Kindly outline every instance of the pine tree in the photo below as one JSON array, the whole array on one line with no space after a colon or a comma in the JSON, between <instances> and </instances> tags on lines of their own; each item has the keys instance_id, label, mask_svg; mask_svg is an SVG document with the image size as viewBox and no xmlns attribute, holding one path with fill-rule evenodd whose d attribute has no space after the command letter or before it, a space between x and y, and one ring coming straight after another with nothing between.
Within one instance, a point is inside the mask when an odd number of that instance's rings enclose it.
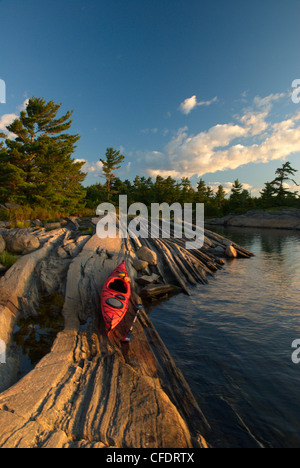
<instances>
[{"instance_id":1,"label":"pine tree","mask_svg":"<svg viewBox=\"0 0 300 468\"><path fill-rule=\"evenodd\" d=\"M232 198L239 197L237 196L241 195L243 189L243 185L240 183L238 179L237 178L232 186L231 193L230 197Z\"/></svg>"},{"instance_id":2,"label":"pine tree","mask_svg":"<svg viewBox=\"0 0 300 468\"><path fill-rule=\"evenodd\" d=\"M214 194L213 190L209 185L208 187L207 185L205 194L206 198L206 203L210 201L214 198Z\"/></svg>"},{"instance_id":3,"label":"pine tree","mask_svg":"<svg viewBox=\"0 0 300 468\"><path fill-rule=\"evenodd\" d=\"M276 172L277 177L271 183L274 188L274 192L278 200L283 203L288 196L294 198L297 194L296 192L292 192L285 188L284 184L291 181L298 186L298 185L293 178L298 171L296 169L292 168L290 162L284 163L282 167L277 169Z\"/></svg>"},{"instance_id":4,"label":"pine tree","mask_svg":"<svg viewBox=\"0 0 300 468\"><path fill-rule=\"evenodd\" d=\"M237 178L234 183L231 190L230 199L230 208L233 210L240 211L244 211L248 209L250 207L251 203L250 204L251 198L249 192L245 189L243 189L243 185L240 183L238 179Z\"/></svg>"},{"instance_id":5,"label":"pine tree","mask_svg":"<svg viewBox=\"0 0 300 468\"><path fill-rule=\"evenodd\" d=\"M226 193L222 185L219 185L218 189L215 196L215 200L217 204L217 206L220 210L223 206L225 201Z\"/></svg>"},{"instance_id":6,"label":"pine tree","mask_svg":"<svg viewBox=\"0 0 300 468\"><path fill-rule=\"evenodd\" d=\"M107 197L107 201L108 199L109 201L110 197L111 186L115 177L114 171L118 170L121 166L121 164L125 158L125 156L120 154L120 151L115 150L112 148L107 148L106 155L105 154L106 159L100 159L103 165L103 166L102 170L106 179Z\"/></svg>"},{"instance_id":7,"label":"pine tree","mask_svg":"<svg viewBox=\"0 0 300 468\"><path fill-rule=\"evenodd\" d=\"M265 185L264 189L260 190L262 206L266 208L271 207L273 206L274 202L274 198L276 190L275 189L273 184L269 182L266 182Z\"/></svg>"},{"instance_id":8,"label":"pine tree","mask_svg":"<svg viewBox=\"0 0 300 468\"><path fill-rule=\"evenodd\" d=\"M191 185L191 181L187 177L183 177L181 180L180 187L181 190L180 197L179 201L183 204L186 203L191 203L194 201L195 193L195 192Z\"/></svg>"},{"instance_id":9,"label":"pine tree","mask_svg":"<svg viewBox=\"0 0 300 468\"><path fill-rule=\"evenodd\" d=\"M204 203L206 202L207 188L206 184L202 178L201 178L198 183L197 188L196 197L195 195L196 202L200 203Z\"/></svg>"},{"instance_id":10,"label":"pine tree","mask_svg":"<svg viewBox=\"0 0 300 468\"><path fill-rule=\"evenodd\" d=\"M86 188L86 207L90 209L95 210L97 206L101 204L105 199L106 193L105 187L99 183L90 186Z\"/></svg>"},{"instance_id":11,"label":"pine tree","mask_svg":"<svg viewBox=\"0 0 300 468\"><path fill-rule=\"evenodd\" d=\"M132 189L134 202L144 203L145 204L150 206L151 202L155 201L154 185L152 180L150 177L148 178L136 176L134 180ZM123 188L123 191L127 189L128 191L128 186Z\"/></svg>"},{"instance_id":12,"label":"pine tree","mask_svg":"<svg viewBox=\"0 0 300 468\"><path fill-rule=\"evenodd\" d=\"M42 205L48 207L54 207L66 211L71 211L77 207L85 196L85 192L81 184L85 178L85 174L81 170L84 163L75 162L72 158L79 136L65 133L71 126L71 117L73 112L69 112L57 119L58 112L61 106L56 104L52 101L47 102L41 98L32 97L29 101L25 111L21 111L19 118L15 119L13 123L7 127L7 130L15 135L15 139L6 139L6 148L0 152L1 177L0 182L2 188L1 193L1 199L11 199L33 205Z\"/></svg>"}]
</instances>

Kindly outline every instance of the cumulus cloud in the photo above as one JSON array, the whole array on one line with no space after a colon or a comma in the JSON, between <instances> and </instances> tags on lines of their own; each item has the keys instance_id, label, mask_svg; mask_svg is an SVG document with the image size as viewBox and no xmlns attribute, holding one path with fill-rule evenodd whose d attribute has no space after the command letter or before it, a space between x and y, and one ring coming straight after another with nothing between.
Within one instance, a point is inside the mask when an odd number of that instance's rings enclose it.
<instances>
[{"instance_id":1,"label":"cumulus cloud","mask_svg":"<svg viewBox=\"0 0 300 468\"><path fill-rule=\"evenodd\" d=\"M27 106L29 102L29 98L26 98L22 105L18 107L19 112L20 111L22 111L26 110Z\"/></svg>"},{"instance_id":2,"label":"cumulus cloud","mask_svg":"<svg viewBox=\"0 0 300 468\"><path fill-rule=\"evenodd\" d=\"M5 114L0 117L0 131L5 133L9 139L12 139L16 137L16 135L12 133L7 131L7 126L8 126L13 123L13 121L19 117L20 116L14 113L10 113L12 114ZM29 100L30 99L26 99L22 104L21 106L18 106L17 110L20 111L25 110L28 104Z\"/></svg>"},{"instance_id":3,"label":"cumulus cloud","mask_svg":"<svg viewBox=\"0 0 300 468\"><path fill-rule=\"evenodd\" d=\"M180 104L179 109L182 113L186 115L190 113L195 107L200 106L209 106L214 103L218 100L217 96L212 99L213 100L203 101L199 101L198 103L196 95L193 96L189 98L188 98Z\"/></svg>"},{"instance_id":4,"label":"cumulus cloud","mask_svg":"<svg viewBox=\"0 0 300 468\"><path fill-rule=\"evenodd\" d=\"M10 125L18 116L17 115L12 113L13 114L5 114L0 117L0 130L7 133L7 129L6 127Z\"/></svg>"},{"instance_id":5,"label":"cumulus cloud","mask_svg":"<svg viewBox=\"0 0 300 468\"><path fill-rule=\"evenodd\" d=\"M259 112L248 111L241 117L240 117L239 121L248 131L251 136L259 135L266 131L268 129L269 125L266 119L268 117L268 113L267 111Z\"/></svg>"},{"instance_id":6,"label":"cumulus cloud","mask_svg":"<svg viewBox=\"0 0 300 468\"><path fill-rule=\"evenodd\" d=\"M258 108L264 109L265 110L270 111L273 105L273 103L287 96L286 95L285 93L277 93L275 94L271 94L265 97L256 96L254 99L254 105Z\"/></svg>"},{"instance_id":7,"label":"cumulus cloud","mask_svg":"<svg viewBox=\"0 0 300 468\"><path fill-rule=\"evenodd\" d=\"M265 163L275 160L286 160L290 155L300 152L300 112L280 122L272 123L270 117L273 104L284 96L283 94L273 94L264 98L255 97L252 108L245 109L241 116L236 116L235 122L216 125L195 135L189 135L187 127L180 129L164 149L157 158L154 151L148 158L152 162L148 172L151 176L162 175L171 175L177 178L184 176L191 177L195 175L200 177L208 173L236 169L241 166L251 163Z\"/></svg>"},{"instance_id":8,"label":"cumulus cloud","mask_svg":"<svg viewBox=\"0 0 300 468\"><path fill-rule=\"evenodd\" d=\"M102 174L102 169L103 165L101 161L97 161L96 163L91 163L88 161L84 159L75 159L75 162L82 162L86 163L82 166L82 171L88 174L93 174L98 175Z\"/></svg>"},{"instance_id":9,"label":"cumulus cloud","mask_svg":"<svg viewBox=\"0 0 300 468\"><path fill-rule=\"evenodd\" d=\"M185 101L181 103L179 109L180 107L181 112L185 114L189 114L190 113L192 109L196 107L197 103L196 95L195 95L190 98L186 99Z\"/></svg>"},{"instance_id":10,"label":"cumulus cloud","mask_svg":"<svg viewBox=\"0 0 300 468\"><path fill-rule=\"evenodd\" d=\"M292 183L285 183L284 182L283 187L286 189L292 192L296 192L299 193L299 188L300 186L296 184Z\"/></svg>"}]
</instances>

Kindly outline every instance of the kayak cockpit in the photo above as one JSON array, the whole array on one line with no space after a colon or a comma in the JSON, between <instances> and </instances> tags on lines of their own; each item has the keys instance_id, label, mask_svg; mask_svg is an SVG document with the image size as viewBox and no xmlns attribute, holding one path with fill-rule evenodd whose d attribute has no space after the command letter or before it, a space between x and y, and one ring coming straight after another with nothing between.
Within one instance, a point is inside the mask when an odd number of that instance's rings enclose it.
<instances>
[{"instance_id":1,"label":"kayak cockpit","mask_svg":"<svg viewBox=\"0 0 300 468\"><path fill-rule=\"evenodd\" d=\"M110 283L108 287L109 289L117 292L126 294L127 293L127 289L126 285L124 281L120 279L116 279L111 283Z\"/></svg>"}]
</instances>

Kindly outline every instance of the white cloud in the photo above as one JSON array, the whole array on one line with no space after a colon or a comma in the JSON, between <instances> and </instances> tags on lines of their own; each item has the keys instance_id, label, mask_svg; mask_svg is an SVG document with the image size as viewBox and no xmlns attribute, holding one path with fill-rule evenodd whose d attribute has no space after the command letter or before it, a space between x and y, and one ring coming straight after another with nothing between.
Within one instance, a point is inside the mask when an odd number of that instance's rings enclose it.
<instances>
[{"instance_id":1,"label":"white cloud","mask_svg":"<svg viewBox=\"0 0 300 468\"><path fill-rule=\"evenodd\" d=\"M269 125L266 121L267 115L268 117L268 112L260 112L254 113L253 111L249 111L240 118L240 123L241 123L246 126L245 127L249 129L249 133L253 136L262 134L262 133L268 129Z\"/></svg>"},{"instance_id":2,"label":"white cloud","mask_svg":"<svg viewBox=\"0 0 300 468\"><path fill-rule=\"evenodd\" d=\"M209 106L214 103L217 102L218 98L216 97L215 96L212 100L204 101L199 101L198 103L197 98L195 94L194 96L190 97L180 104L179 109L183 114L189 114L195 107L200 106Z\"/></svg>"},{"instance_id":3,"label":"white cloud","mask_svg":"<svg viewBox=\"0 0 300 468\"><path fill-rule=\"evenodd\" d=\"M292 192L299 192L300 187L298 187L300 186L292 183L287 184L289 183L285 183L284 182L283 187L286 189ZM297 180L296 181L297 183Z\"/></svg>"},{"instance_id":4,"label":"white cloud","mask_svg":"<svg viewBox=\"0 0 300 468\"><path fill-rule=\"evenodd\" d=\"M4 114L4 115L0 117L0 132L3 132L6 136L8 139L12 139L16 138L16 135L14 133L10 132L7 130L7 126L8 126L13 123L13 121L19 117L15 114Z\"/></svg>"},{"instance_id":5,"label":"white cloud","mask_svg":"<svg viewBox=\"0 0 300 468\"><path fill-rule=\"evenodd\" d=\"M209 106L218 101L218 97L216 95L213 99L205 101L201 101L197 103L197 106Z\"/></svg>"},{"instance_id":6,"label":"white cloud","mask_svg":"<svg viewBox=\"0 0 300 468\"><path fill-rule=\"evenodd\" d=\"M276 94L271 94L263 98L259 97L261 96L256 96L254 99L254 105L258 108L270 111L274 102L286 97L286 94L284 93L278 93Z\"/></svg>"},{"instance_id":7,"label":"white cloud","mask_svg":"<svg viewBox=\"0 0 300 468\"><path fill-rule=\"evenodd\" d=\"M185 114L189 114L193 108L197 106L197 102L196 95L195 95L190 98L186 99L185 101L180 104L180 108L181 112Z\"/></svg>"},{"instance_id":8,"label":"white cloud","mask_svg":"<svg viewBox=\"0 0 300 468\"><path fill-rule=\"evenodd\" d=\"M199 178L208 173L236 169L241 166L251 163L265 163L275 160L286 160L290 155L300 152L300 112L285 120L275 123L270 123L270 114L273 103L283 97L283 94L273 94L264 98L256 97L252 108L245 109L243 115L236 118L237 122L215 125L208 130L194 135L189 135L187 127L179 130L177 134L166 146L163 152L156 157L155 152L150 152L148 172L151 176L160 175L170 175L177 178L184 176L191 177L196 174Z\"/></svg>"},{"instance_id":9,"label":"white cloud","mask_svg":"<svg viewBox=\"0 0 300 468\"><path fill-rule=\"evenodd\" d=\"M1 116L0 121L0 130L7 132L7 131L6 127L10 125L18 116L15 114L5 114Z\"/></svg>"},{"instance_id":10,"label":"white cloud","mask_svg":"<svg viewBox=\"0 0 300 468\"><path fill-rule=\"evenodd\" d=\"M89 174L101 175L102 173L102 169L103 165L101 161L97 161L96 163L91 163L84 159L76 159L75 162L82 162L86 163L82 166L82 171Z\"/></svg>"},{"instance_id":11,"label":"white cloud","mask_svg":"<svg viewBox=\"0 0 300 468\"><path fill-rule=\"evenodd\" d=\"M177 179L181 178L179 173L177 170L173 170L153 169L149 169L148 172L151 177L155 177L160 176L164 178L171 177L175 179Z\"/></svg>"},{"instance_id":12,"label":"white cloud","mask_svg":"<svg viewBox=\"0 0 300 468\"><path fill-rule=\"evenodd\" d=\"M10 132L8 132L7 127L8 126L13 123L15 119L19 118L19 115L15 114L16 113L13 113L9 114L5 114L0 117L0 131L4 132L10 140L16 138L16 135ZM25 110L28 104L29 100L30 99L26 99L21 106L18 106L17 109L19 111Z\"/></svg>"},{"instance_id":13,"label":"white cloud","mask_svg":"<svg viewBox=\"0 0 300 468\"><path fill-rule=\"evenodd\" d=\"M18 107L18 110L21 111L26 110L26 108L29 102L29 98L26 98L22 105Z\"/></svg>"}]
</instances>

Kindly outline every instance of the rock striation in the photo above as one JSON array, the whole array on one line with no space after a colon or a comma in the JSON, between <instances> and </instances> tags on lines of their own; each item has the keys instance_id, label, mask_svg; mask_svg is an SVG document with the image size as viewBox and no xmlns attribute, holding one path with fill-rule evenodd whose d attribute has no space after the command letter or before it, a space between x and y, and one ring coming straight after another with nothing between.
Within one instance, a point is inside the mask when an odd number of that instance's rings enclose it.
<instances>
[{"instance_id":1,"label":"rock striation","mask_svg":"<svg viewBox=\"0 0 300 468\"><path fill-rule=\"evenodd\" d=\"M136 305L142 303L142 296L149 300L178 292L189 294L189 285L205 281L222 267L219 256L215 256L214 249L220 245L225 250L229 244L224 238L207 230L203 248L198 251L186 251L181 239L99 239L96 235L82 236L80 229L81 219L70 217L66 226L49 231L43 228L31 233L39 240L39 248L21 258L0 280L0 339L6 343L6 364L0 364L0 448L127 448L175 448L208 447L211 429L183 376L158 335L146 312L142 309L133 331L133 343L121 344L121 338L128 332L136 313ZM50 350L35 364L30 372L20 375L20 353L14 340L14 332L20 325L19 320L31 316L39 317L39 307L42 295L60 294L63 298L62 315L65 326L57 335ZM129 310L125 318L113 333L107 336L100 309L100 294L106 278L124 259L131 277L133 293ZM137 271L134 264L142 251L147 253L147 270ZM251 253L234 244L238 258L249 258ZM95 234L95 219L90 224Z\"/></svg>"}]
</instances>

